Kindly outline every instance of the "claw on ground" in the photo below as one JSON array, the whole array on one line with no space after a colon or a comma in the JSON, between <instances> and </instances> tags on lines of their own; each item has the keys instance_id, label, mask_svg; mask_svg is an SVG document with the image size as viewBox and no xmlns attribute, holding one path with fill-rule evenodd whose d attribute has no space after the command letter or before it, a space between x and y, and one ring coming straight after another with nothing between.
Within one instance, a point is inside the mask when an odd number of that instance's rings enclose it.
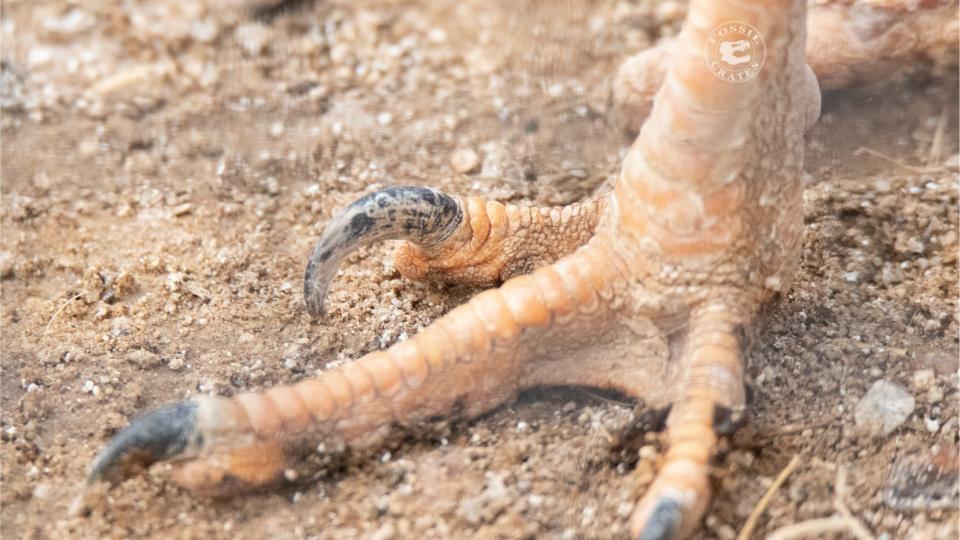
<instances>
[{"instance_id":1,"label":"claw on ground","mask_svg":"<svg viewBox=\"0 0 960 540\"><path fill-rule=\"evenodd\" d=\"M635 540L671 540L675 538L680 530L683 514L682 502L670 497L664 496L659 499L650 513L646 523Z\"/></svg>"},{"instance_id":2,"label":"claw on ground","mask_svg":"<svg viewBox=\"0 0 960 540\"><path fill-rule=\"evenodd\" d=\"M463 211L458 200L431 188L421 187L393 187L369 194L347 206L328 223L316 245L307 265L304 282L304 293L308 312L315 317L324 314L324 301L330 283L344 258L353 251L371 243L383 240L408 240L423 246L429 246L443 241L455 231L463 219Z\"/></svg>"},{"instance_id":3,"label":"claw on ground","mask_svg":"<svg viewBox=\"0 0 960 540\"><path fill-rule=\"evenodd\" d=\"M197 406L195 402L189 401L166 406L151 412L136 420L117 434L95 459L87 483L91 484L102 479L112 483L117 482L128 476L128 472L133 467L143 467L177 455L183 452L196 436Z\"/></svg>"}]
</instances>

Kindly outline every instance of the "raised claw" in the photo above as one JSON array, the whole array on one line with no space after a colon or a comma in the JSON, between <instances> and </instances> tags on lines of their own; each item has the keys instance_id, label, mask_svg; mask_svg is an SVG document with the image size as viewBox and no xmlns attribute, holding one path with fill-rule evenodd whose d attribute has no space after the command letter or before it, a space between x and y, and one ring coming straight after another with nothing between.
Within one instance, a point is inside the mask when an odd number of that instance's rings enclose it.
<instances>
[{"instance_id":1,"label":"raised claw","mask_svg":"<svg viewBox=\"0 0 960 540\"><path fill-rule=\"evenodd\" d=\"M324 314L324 301L330 283L345 257L358 248L381 240L394 239L408 240L423 246L429 246L443 241L455 231L463 219L461 204L457 199L431 188L423 187L391 187L362 197L345 208L328 223L316 245L308 262L304 280L304 294L308 312L315 317Z\"/></svg>"},{"instance_id":2,"label":"raised claw","mask_svg":"<svg viewBox=\"0 0 960 540\"><path fill-rule=\"evenodd\" d=\"M191 401L166 406L153 411L136 420L117 434L95 459L87 481L89 485L102 479L112 483L125 479L131 466L148 466L153 463L181 454L189 446L202 443L197 438L203 438L196 432L198 403Z\"/></svg>"}]
</instances>

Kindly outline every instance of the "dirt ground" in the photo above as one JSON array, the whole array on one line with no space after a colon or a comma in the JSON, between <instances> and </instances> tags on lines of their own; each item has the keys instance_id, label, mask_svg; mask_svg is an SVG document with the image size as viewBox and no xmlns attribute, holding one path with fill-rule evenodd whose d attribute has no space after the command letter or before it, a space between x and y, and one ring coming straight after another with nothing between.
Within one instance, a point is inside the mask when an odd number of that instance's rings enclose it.
<instances>
[{"instance_id":1,"label":"dirt ground","mask_svg":"<svg viewBox=\"0 0 960 540\"><path fill-rule=\"evenodd\" d=\"M94 455L127 420L148 408L203 392L228 395L299 379L412 334L477 291L400 279L387 244L352 255L330 292L328 317L314 321L305 312L300 285L308 252L331 213L363 194L391 184L420 184L505 201L563 205L599 191L614 174L629 139L609 98L612 75L623 58L678 30L686 8L674 2L316 1L257 11L234 3L9 1L2 2L2 378L0 382L1 535L5 538L624 538L631 504L650 482L661 446L657 433L648 433L639 452L611 450L635 407L623 398L585 389L537 389L475 421L454 423L424 437L392 441L372 458L353 461L343 470L316 469L281 487L221 501L194 496L170 483L165 464L100 494L89 516L67 515ZM750 422L727 442L715 470L715 498L697 538L732 539L776 475L797 455L800 464L772 499L757 528L757 538L787 524L833 515L838 471L847 471L846 505L877 538L957 538L958 409L957 226L958 93L955 71L944 78L922 78L824 96L823 115L807 139L806 235L802 265L790 294L757 326L749 353ZM903 386L916 402L906 421L889 435L869 439L855 430L855 407L875 381L883 379ZM475 150L479 163L470 173L457 174L449 164L454 151Z\"/></svg>"}]
</instances>

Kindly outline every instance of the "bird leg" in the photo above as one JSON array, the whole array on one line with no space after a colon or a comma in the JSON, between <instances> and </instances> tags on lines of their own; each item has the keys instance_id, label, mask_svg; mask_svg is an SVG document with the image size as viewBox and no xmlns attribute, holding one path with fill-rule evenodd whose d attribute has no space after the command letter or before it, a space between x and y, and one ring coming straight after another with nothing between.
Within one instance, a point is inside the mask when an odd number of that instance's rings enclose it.
<instances>
[{"instance_id":1,"label":"bird leg","mask_svg":"<svg viewBox=\"0 0 960 540\"><path fill-rule=\"evenodd\" d=\"M807 26L806 55L811 70L806 79L808 102L811 108L807 116L807 128L811 127L819 115L819 90L831 91L859 83L868 83L892 79L903 73L920 70L935 71L957 65L957 42L960 37L956 0L934 0L925 2L853 0L810 2ZM655 94L660 88L672 59L675 39L667 38L624 61L614 81L613 98L625 115L628 125L636 129L649 114Z\"/></svg>"},{"instance_id":2,"label":"bird leg","mask_svg":"<svg viewBox=\"0 0 960 540\"><path fill-rule=\"evenodd\" d=\"M801 197L802 137L809 116L808 73L804 56L806 4L803 0L764 2L693 0L687 21L675 44L671 64L637 140L626 157L610 203L614 214L614 241L643 289L665 291L650 307L653 321L680 316L685 325L662 326L677 353L670 361L681 377L667 422L668 449L658 476L635 510L631 522L631 533L643 540L685 538L696 528L709 500L708 464L714 453L717 437L713 424L718 409L736 409L744 405L743 372L735 329L750 324L759 306L785 289L798 259L802 229ZM734 84L714 75L704 60L704 49L714 30L731 21L749 25L766 43L766 61L753 78Z\"/></svg>"}]
</instances>

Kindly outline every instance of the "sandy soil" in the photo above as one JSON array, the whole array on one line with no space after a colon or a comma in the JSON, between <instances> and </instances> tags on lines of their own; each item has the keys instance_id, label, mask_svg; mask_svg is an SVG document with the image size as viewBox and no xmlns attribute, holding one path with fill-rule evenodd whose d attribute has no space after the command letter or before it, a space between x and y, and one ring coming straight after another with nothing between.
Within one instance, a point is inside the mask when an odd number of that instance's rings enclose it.
<instances>
[{"instance_id":1,"label":"sandy soil","mask_svg":"<svg viewBox=\"0 0 960 540\"><path fill-rule=\"evenodd\" d=\"M482 1L298 2L282 10L212 7L200 2L75 2L42 0L2 2L2 362L0 432L3 538L71 538L623 538L632 503L651 480L661 443L654 431L625 451L612 444L631 419L634 403L586 389L538 389L478 420L442 426L427 436L393 441L375 455L332 470L314 466L283 487L223 501L193 496L169 482L164 464L101 494L89 516L67 516L94 454L128 419L148 408L199 393L231 394L299 379L410 335L475 292L465 288L405 281L392 267L389 244L356 253L334 283L325 320L306 316L299 285L311 244L332 212L370 190L392 184L420 184L502 200L561 205L603 189L629 140L609 99L610 81L619 61L678 29L686 8L675 3ZM808 138L805 256L791 294L756 328L749 353L750 423L726 443L715 470L716 497L698 537L732 539L775 476L796 455L800 463L759 521L758 536L790 523L833 515L837 469L847 470L846 504L867 529L883 538L956 538L958 409L957 228L957 86L955 73L945 79L925 79L825 96L823 116ZM876 380L900 384L916 400L912 414L892 434L875 439L857 434L854 408ZM480 156L475 172L456 174L449 164L452 153L469 147ZM865 145L908 166L856 150Z\"/></svg>"}]
</instances>

